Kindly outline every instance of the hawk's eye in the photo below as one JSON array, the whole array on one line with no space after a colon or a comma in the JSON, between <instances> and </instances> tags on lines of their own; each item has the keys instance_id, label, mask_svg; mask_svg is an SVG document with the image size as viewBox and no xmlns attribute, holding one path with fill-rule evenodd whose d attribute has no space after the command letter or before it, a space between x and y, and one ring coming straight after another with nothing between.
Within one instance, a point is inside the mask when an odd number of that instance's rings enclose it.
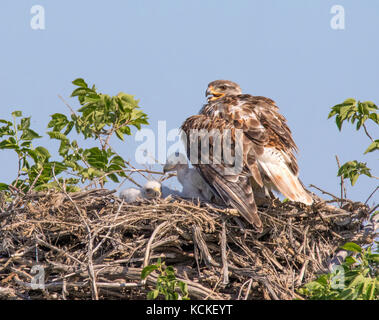
<instances>
[{"instance_id":1,"label":"hawk's eye","mask_svg":"<svg viewBox=\"0 0 379 320\"><path fill-rule=\"evenodd\" d=\"M228 88L224 85L222 85L218 87L222 90L226 90Z\"/></svg>"}]
</instances>

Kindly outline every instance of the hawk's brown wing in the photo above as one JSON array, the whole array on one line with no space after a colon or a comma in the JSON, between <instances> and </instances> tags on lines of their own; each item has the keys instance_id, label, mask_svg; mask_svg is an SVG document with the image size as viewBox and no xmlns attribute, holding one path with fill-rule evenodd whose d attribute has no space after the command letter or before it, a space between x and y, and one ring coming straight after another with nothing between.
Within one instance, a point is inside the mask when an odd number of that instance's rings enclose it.
<instances>
[{"instance_id":1,"label":"hawk's brown wing","mask_svg":"<svg viewBox=\"0 0 379 320\"><path fill-rule=\"evenodd\" d=\"M234 165L234 163L231 164L225 163L223 156L220 163L216 163L213 152L215 146L213 136L209 140L209 164L201 164L201 155L203 151L201 141L202 137L201 133L197 136L198 142L197 160L191 157L191 131L196 130L206 130L203 132L209 132L214 129L218 130L222 134L226 128L231 131L231 152L235 153L235 140L234 127L229 123L222 119L211 119L205 115L197 115L189 118L183 123L182 128L186 138L187 154L194 166L209 185L223 200L226 204L231 205L238 210L243 217L250 223L256 227L259 232L262 232L262 223L257 213L257 208L255 202L252 188L249 180L250 172L248 168L244 162L241 168L236 173L230 172L226 169L231 169Z\"/></svg>"}]
</instances>

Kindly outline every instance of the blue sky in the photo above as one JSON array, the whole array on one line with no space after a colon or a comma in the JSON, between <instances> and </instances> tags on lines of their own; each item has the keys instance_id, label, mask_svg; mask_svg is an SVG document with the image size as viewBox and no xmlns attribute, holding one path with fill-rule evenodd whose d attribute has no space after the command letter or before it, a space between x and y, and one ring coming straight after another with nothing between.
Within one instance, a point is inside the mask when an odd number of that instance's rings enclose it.
<instances>
[{"instance_id":1,"label":"blue sky","mask_svg":"<svg viewBox=\"0 0 379 320\"><path fill-rule=\"evenodd\" d=\"M167 130L179 127L185 118L198 112L205 100L204 93L208 82L217 79L228 79L239 83L244 92L273 98L287 119L300 150L298 157L301 178L306 185L313 184L334 194L339 194L339 181L335 156L338 155L342 163L351 160L365 161L377 177L379 175L377 154L362 155L370 142L363 132L358 132L346 125L340 134L332 120L326 120L330 107L350 97L379 103L379 37L379 2L368 0L357 1L271 0L260 1L246 0L195 0L189 1L175 0L92 1L2 0L0 4L0 35L1 39L0 62L0 85L2 93L0 118L8 118L13 110L23 110L24 115L32 115L32 128L41 133L45 132L50 115L57 112L67 113L66 108L58 98L59 93L75 107L79 104L69 97L73 89L72 80L81 76L103 93L116 94L121 91L135 95L144 111L149 115L151 126L155 131L158 120L167 120ZM347 186L348 197L364 202L379 181L362 176L354 188ZM1 151L0 182L10 182L17 172L16 159L13 153ZM30 8L37 4L45 8L46 30L32 30ZM333 30L329 24L333 16L330 12L332 5L342 5L345 10L345 30ZM124 143L116 140L111 142L123 157L133 160L137 144L131 136ZM42 138L38 143L47 146L53 154L58 147L57 143ZM373 136L378 136L375 126L368 126Z\"/></svg>"}]
</instances>

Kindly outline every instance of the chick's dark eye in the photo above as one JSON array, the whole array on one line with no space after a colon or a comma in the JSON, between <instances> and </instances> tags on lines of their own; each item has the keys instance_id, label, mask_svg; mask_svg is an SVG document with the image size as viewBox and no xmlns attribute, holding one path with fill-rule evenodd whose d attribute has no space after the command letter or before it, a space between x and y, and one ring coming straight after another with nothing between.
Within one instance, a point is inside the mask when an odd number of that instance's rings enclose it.
<instances>
[{"instance_id":1,"label":"chick's dark eye","mask_svg":"<svg viewBox=\"0 0 379 320\"><path fill-rule=\"evenodd\" d=\"M219 88L222 90L226 90L226 86L225 85L221 85Z\"/></svg>"}]
</instances>

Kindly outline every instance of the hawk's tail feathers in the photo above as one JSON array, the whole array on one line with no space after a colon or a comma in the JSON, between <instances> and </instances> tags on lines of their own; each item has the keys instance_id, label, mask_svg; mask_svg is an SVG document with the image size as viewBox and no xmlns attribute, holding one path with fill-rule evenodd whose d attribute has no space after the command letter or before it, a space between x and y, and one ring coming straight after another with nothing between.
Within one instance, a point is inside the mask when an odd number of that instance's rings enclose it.
<instances>
[{"instance_id":1,"label":"hawk's tail feathers","mask_svg":"<svg viewBox=\"0 0 379 320\"><path fill-rule=\"evenodd\" d=\"M299 180L297 176L294 175L285 163L281 162L276 162L268 161L270 162L260 161L259 163L265 173L280 192L286 197L291 200L303 203L307 205L311 205L313 203L313 199L303 187Z\"/></svg>"}]
</instances>

